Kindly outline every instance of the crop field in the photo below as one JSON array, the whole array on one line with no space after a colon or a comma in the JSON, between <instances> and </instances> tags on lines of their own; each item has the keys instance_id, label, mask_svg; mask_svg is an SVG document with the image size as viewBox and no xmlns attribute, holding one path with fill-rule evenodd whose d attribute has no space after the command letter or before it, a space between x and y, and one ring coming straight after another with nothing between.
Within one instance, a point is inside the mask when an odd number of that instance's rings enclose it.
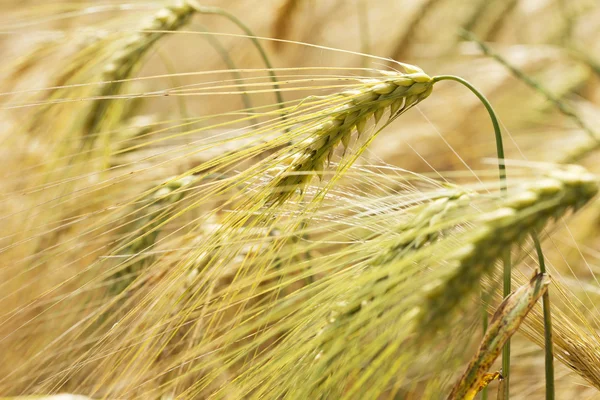
<instances>
[{"instance_id":1,"label":"crop field","mask_svg":"<svg viewBox=\"0 0 600 400\"><path fill-rule=\"evenodd\" d=\"M395 399L600 399L600 3L591 0L109 0L0 0L0 281L0 400L179 399Z\"/></svg>"}]
</instances>

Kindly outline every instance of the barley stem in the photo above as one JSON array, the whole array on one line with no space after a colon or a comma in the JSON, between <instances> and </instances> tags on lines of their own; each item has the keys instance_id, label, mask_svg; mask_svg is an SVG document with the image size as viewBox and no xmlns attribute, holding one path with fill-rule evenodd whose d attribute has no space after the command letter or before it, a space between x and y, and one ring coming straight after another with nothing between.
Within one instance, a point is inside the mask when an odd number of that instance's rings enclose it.
<instances>
[{"instance_id":1,"label":"barley stem","mask_svg":"<svg viewBox=\"0 0 600 400\"><path fill-rule=\"evenodd\" d=\"M219 55L220 57L230 70L233 77L239 84L238 86L241 93L242 100L245 108L251 112L254 112L254 108L252 102L245 86L244 85L244 81L234 62L230 56L228 51L226 50L218 39L209 34L205 36L207 40ZM200 31L209 33L209 31L204 25L197 24ZM250 125L258 125L258 119L254 118L249 121Z\"/></svg>"},{"instance_id":2,"label":"barley stem","mask_svg":"<svg viewBox=\"0 0 600 400\"><path fill-rule=\"evenodd\" d=\"M223 16L231 21L243 31L250 39L258 51L264 63L268 69L269 74L273 83L274 91L280 108L284 107L284 101L280 91L278 81L272 65L264 49L252 31L240 20L232 14L218 7L208 7L199 5L195 1L189 0L189 4L200 14L213 14Z\"/></svg>"},{"instance_id":3,"label":"barley stem","mask_svg":"<svg viewBox=\"0 0 600 400\"><path fill-rule=\"evenodd\" d=\"M505 388L504 393L504 400L508 400L510 396L509 395L510 385L509 387L510 379L510 339L505 342L502 352L502 374L504 378L504 382ZM503 259L503 295L505 299L511 292L511 272L512 266L511 264L510 249L505 251Z\"/></svg>"},{"instance_id":4,"label":"barley stem","mask_svg":"<svg viewBox=\"0 0 600 400\"><path fill-rule=\"evenodd\" d=\"M504 161L504 151L501 131L497 117L490 103L485 96L466 80L457 76L447 75L442 75L431 78L433 83L444 80L452 80L457 82L468 88L472 93L476 95L483 104L488 112L493 125L496 143L500 184L501 191L505 194L507 189L506 178L506 167ZM504 277L503 290L504 297L508 296L511 291L511 270L510 249L506 251L503 260L503 273ZM508 340L503 348L502 355L503 375L506 380L505 400L509 398L509 380L510 358L510 340ZM487 324L484 320L484 326Z\"/></svg>"},{"instance_id":5,"label":"barley stem","mask_svg":"<svg viewBox=\"0 0 600 400\"><path fill-rule=\"evenodd\" d=\"M598 140L596 133L572 110L539 83L515 67L510 64L498 54L494 53L491 49L469 32L466 32L462 35L467 39L475 42L485 54L491 57L510 70L513 75L544 96L562 113L570 118L592 138L597 144ZM554 377L551 320L549 294L546 292L543 296L544 328L545 334L545 361L546 399L554 399ZM505 399L509 399L509 391L510 343L507 342L503 354L503 371L506 381ZM538 255L541 272L546 273L543 252L537 234L532 235ZM504 281L504 295L510 294L510 265L507 269L506 261L510 262L510 258L505 256ZM588 146L591 150L597 147L594 145ZM587 154L587 147L585 152L577 152Z\"/></svg>"},{"instance_id":6,"label":"barley stem","mask_svg":"<svg viewBox=\"0 0 600 400\"><path fill-rule=\"evenodd\" d=\"M513 293L505 298L495 311L488 331L482 340L479 349L470 362L465 372L457 383L448 397L447 400L473 399L476 393L494 379L501 378L501 374L497 373L489 374L487 372L498 356L504 343L517 331L529 312L533 309L539 299L547 289L549 282L545 274L537 273L528 283L520 287Z\"/></svg>"},{"instance_id":7,"label":"barley stem","mask_svg":"<svg viewBox=\"0 0 600 400\"><path fill-rule=\"evenodd\" d=\"M504 193L506 190L506 168L504 162L504 151L501 131L497 117L490 103L485 96L474 87L474 86L464 79L457 76L449 75L440 75L432 78L433 85L437 82L445 80L450 80L458 82L469 89L472 93L476 95L483 104L488 112L494 128L498 161L499 175L501 183L501 189Z\"/></svg>"},{"instance_id":8,"label":"barley stem","mask_svg":"<svg viewBox=\"0 0 600 400\"><path fill-rule=\"evenodd\" d=\"M484 300L482 303L482 321L483 333L484 337L487 331L489 323L489 319L486 305L486 301L484 299L485 295L485 291L483 287L482 286L480 297L481 296L482 300ZM488 390L487 386L482 389L481 394L481 400L488 400Z\"/></svg>"},{"instance_id":9,"label":"barley stem","mask_svg":"<svg viewBox=\"0 0 600 400\"><path fill-rule=\"evenodd\" d=\"M546 394L546 400L554 400L555 396L554 381L553 351L551 318L550 303L548 291L543 294L542 300L543 304L544 332L545 340L545 372ZM540 269L541 273L545 274L546 270L544 257L539 239L537 233L533 233L532 236L538 257Z\"/></svg>"}]
</instances>

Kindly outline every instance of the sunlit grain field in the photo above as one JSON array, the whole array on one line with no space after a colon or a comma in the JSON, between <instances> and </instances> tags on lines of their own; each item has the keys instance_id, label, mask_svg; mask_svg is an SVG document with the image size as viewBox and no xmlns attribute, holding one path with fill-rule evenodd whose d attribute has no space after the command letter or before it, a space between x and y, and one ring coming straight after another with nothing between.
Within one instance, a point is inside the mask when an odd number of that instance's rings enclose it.
<instances>
[{"instance_id":1,"label":"sunlit grain field","mask_svg":"<svg viewBox=\"0 0 600 400\"><path fill-rule=\"evenodd\" d=\"M0 9L0 228L0 398L155 399L600 399L600 279L600 163L600 7L592 0L406 0L88 1L2 1Z\"/></svg>"}]
</instances>

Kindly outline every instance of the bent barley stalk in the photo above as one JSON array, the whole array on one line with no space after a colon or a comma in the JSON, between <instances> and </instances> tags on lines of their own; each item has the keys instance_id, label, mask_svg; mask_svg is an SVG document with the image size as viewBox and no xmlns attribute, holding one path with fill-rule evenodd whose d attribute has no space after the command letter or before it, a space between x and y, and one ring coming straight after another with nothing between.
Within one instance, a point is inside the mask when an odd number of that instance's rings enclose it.
<instances>
[{"instance_id":1,"label":"bent barley stalk","mask_svg":"<svg viewBox=\"0 0 600 400\"><path fill-rule=\"evenodd\" d=\"M522 286L509 296L499 305L481 342L480 347L460 379L456 384L448 397L448 400L456 400L461 399L470 400L493 379L494 375L488 376L487 372L500 353L505 342L516 332L527 315L547 289L550 282L547 275L540 273L534 276L528 284Z\"/></svg>"},{"instance_id":2,"label":"bent barley stalk","mask_svg":"<svg viewBox=\"0 0 600 400\"><path fill-rule=\"evenodd\" d=\"M483 216L477 221L479 225L470 238L469 243L458 250L449 257L453 266L445 282L439 281L431 284L426 305L421 309L420 322L422 332L433 332L442 326L451 310L461 302L475 287L480 278L491 271L495 262L510 248L521 241L531 232L540 231L551 218L558 218L570 209L579 209L598 192L598 184L595 176L576 166L571 166L565 169L549 172L546 178L507 198L499 209L492 213Z\"/></svg>"}]
</instances>

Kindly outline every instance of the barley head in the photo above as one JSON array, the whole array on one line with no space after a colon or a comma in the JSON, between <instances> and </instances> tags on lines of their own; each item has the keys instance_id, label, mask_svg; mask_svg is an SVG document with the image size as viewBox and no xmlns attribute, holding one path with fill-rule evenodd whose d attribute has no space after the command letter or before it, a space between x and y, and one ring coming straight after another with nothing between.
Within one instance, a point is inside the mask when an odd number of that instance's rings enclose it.
<instances>
[{"instance_id":1,"label":"barley head","mask_svg":"<svg viewBox=\"0 0 600 400\"><path fill-rule=\"evenodd\" d=\"M570 209L578 209L593 197L599 191L596 177L579 167L571 166L566 168L548 172L544 178L531 185L527 185L506 199L497 210L483 215L475 222L477 226L465 245L450 256L450 271L445 282L437 282L428 289L427 302L421 310L421 327L423 331L433 332L445 322L452 309L471 293L483 275L488 274L493 268L495 262L509 249L523 240L529 233L540 231L550 219L562 216Z\"/></svg>"},{"instance_id":2,"label":"barley head","mask_svg":"<svg viewBox=\"0 0 600 400\"><path fill-rule=\"evenodd\" d=\"M401 114L429 96L432 90L433 83L430 77L424 73L416 69L410 73L386 73L382 78L365 80L359 88L331 96L332 102L340 99L344 99L342 103L325 111L326 115L316 126L312 127L309 137L303 142L295 153L291 164L276 177L273 183L273 193L269 200L273 202L280 202L285 200L296 190L302 190L314 175L321 175L325 163L328 163L339 144L348 146L352 134L355 130L360 136L366 129L366 125L369 119L373 118L376 123L380 121L386 111L389 110L389 121L393 120Z\"/></svg>"}]
</instances>

